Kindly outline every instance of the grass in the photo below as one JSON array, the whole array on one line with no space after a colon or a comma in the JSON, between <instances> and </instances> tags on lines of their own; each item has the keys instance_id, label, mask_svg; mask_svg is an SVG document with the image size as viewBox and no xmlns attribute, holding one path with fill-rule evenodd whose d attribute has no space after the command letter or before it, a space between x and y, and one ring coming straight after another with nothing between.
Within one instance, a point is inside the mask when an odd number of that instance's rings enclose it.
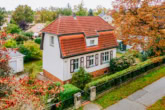
<instances>
[{"instance_id":1,"label":"grass","mask_svg":"<svg viewBox=\"0 0 165 110\"><path fill-rule=\"evenodd\" d=\"M165 110L165 97L164 97L158 101L147 109L148 110Z\"/></svg>"},{"instance_id":2,"label":"grass","mask_svg":"<svg viewBox=\"0 0 165 110\"><path fill-rule=\"evenodd\" d=\"M42 71L42 60L35 60L37 61L33 61L25 63L24 66L25 70L28 70L29 67L34 66L34 73L37 74Z\"/></svg>"},{"instance_id":3,"label":"grass","mask_svg":"<svg viewBox=\"0 0 165 110\"><path fill-rule=\"evenodd\" d=\"M121 87L115 89L107 93L103 96L99 98L95 101L93 102L98 104L100 105L104 108L105 108L111 105L132 94L138 90L139 90L150 84L164 76L165 76L165 67L164 65L160 67L152 70L142 77L138 78L137 79L130 82L121 86Z\"/></svg>"}]
</instances>

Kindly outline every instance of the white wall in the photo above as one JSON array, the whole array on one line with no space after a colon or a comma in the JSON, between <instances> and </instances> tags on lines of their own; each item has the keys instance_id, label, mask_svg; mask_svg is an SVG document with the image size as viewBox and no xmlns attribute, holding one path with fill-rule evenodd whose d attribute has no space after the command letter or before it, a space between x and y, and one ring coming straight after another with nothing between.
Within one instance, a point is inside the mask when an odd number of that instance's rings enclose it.
<instances>
[{"instance_id":1,"label":"white wall","mask_svg":"<svg viewBox=\"0 0 165 110\"><path fill-rule=\"evenodd\" d=\"M43 48L43 69L44 69L53 75L62 80L64 80L63 75L63 59L61 59L60 54L60 50L59 46L58 37L56 35L52 34L45 33ZM53 36L54 36L54 46L50 46L50 37Z\"/></svg>"},{"instance_id":2,"label":"white wall","mask_svg":"<svg viewBox=\"0 0 165 110\"><path fill-rule=\"evenodd\" d=\"M109 51L113 50L113 58L117 57L116 56L116 48L112 49L111 49L98 52L87 54L78 56L65 59L64 60L64 68L63 66L64 72L64 80L68 80L71 79L73 73L70 73L70 60L73 59L79 58L79 65L80 63L80 58L83 57L84 57L84 67L87 72L93 72L104 68L109 67L109 63L101 64L100 63L100 54L103 52L108 52L106 51L111 52ZM90 67L91 68L86 68L86 56L94 55L98 54L99 56L98 60L99 62L98 66Z\"/></svg>"},{"instance_id":3,"label":"white wall","mask_svg":"<svg viewBox=\"0 0 165 110\"><path fill-rule=\"evenodd\" d=\"M14 57L9 60L9 66L11 67L12 71L12 72L16 73L24 71L24 63L23 56L19 56L21 57Z\"/></svg>"},{"instance_id":4,"label":"white wall","mask_svg":"<svg viewBox=\"0 0 165 110\"><path fill-rule=\"evenodd\" d=\"M111 24L113 20L113 18L111 16L105 15L101 18L103 19L107 22Z\"/></svg>"}]
</instances>

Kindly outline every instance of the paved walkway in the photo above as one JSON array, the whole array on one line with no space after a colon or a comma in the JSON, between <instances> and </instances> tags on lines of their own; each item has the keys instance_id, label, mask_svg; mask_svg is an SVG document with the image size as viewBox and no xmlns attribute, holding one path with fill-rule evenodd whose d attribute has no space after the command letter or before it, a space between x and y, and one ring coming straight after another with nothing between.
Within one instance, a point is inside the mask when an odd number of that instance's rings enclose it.
<instances>
[{"instance_id":1,"label":"paved walkway","mask_svg":"<svg viewBox=\"0 0 165 110\"><path fill-rule=\"evenodd\" d=\"M164 96L165 96L165 77L164 77L159 80L138 91L126 98L111 106L105 109L106 110L146 110L147 107L153 104Z\"/></svg>"},{"instance_id":2,"label":"paved walkway","mask_svg":"<svg viewBox=\"0 0 165 110\"><path fill-rule=\"evenodd\" d=\"M153 83L138 91L124 99L123 99L117 103L105 109L106 110L146 110L147 107L153 104L164 96L165 96L165 77L164 77L159 80ZM84 110L101 110L101 109L98 105L91 103L89 104L88 104L84 106Z\"/></svg>"}]
</instances>

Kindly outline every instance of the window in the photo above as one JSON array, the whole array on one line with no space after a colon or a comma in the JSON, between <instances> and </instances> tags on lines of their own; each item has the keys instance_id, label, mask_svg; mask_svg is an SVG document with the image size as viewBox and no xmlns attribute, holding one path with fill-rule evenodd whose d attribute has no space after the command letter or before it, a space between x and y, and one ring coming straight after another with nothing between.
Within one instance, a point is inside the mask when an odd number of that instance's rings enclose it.
<instances>
[{"instance_id":1,"label":"window","mask_svg":"<svg viewBox=\"0 0 165 110\"><path fill-rule=\"evenodd\" d=\"M87 68L95 66L94 63L94 58L95 60L94 55L91 56L87 56L87 65L86 63Z\"/></svg>"},{"instance_id":2,"label":"window","mask_svg":"<svg viewBox=\"0 0 165 110\"><path fill-rule=\"evenodd\" d=\"M99 57L97 53L95 56L95 65L98 66L99 62L99 58L98 60Z\"/></svg>"},{"instance_id":3,"label":"window","mask_svg":"<svg viewBox=\"0 0 165 110\"><path fill-rule=\"evenodd\" d=\"M95 40L90 40L90 46L96 45L95 44Z\"/></svg>"},{"instance_id":4,"label":"window","mask_svg":"<svg viewBox=\"0 0 165 110\"><path fill-rule=\"evenodd\" d=\"M50 46L54 46L54 37L52 35L50 38Z\"/></svg>"},{"instance_id":5,"label":"window","mask_svg":"<svg viewBox=\"0 0 165 110\"><path fill-rule=\"evenodd\" d=\"M71 73L76 72L79 68L79 59L72 59L71 62L71 67L70 65L71 69Z\"/></svg>"},{"instance_id":6,"label":"window","mask_svg":"<svg viewBox=\"0 0 165 110\"><path fill-rule=\"evenodd\" d=\"M109 52L103 52L105 53L101 53L101 61L102 63L100 64L106 63L110 60L109 56Z\"/></svg>"}]
</instances>

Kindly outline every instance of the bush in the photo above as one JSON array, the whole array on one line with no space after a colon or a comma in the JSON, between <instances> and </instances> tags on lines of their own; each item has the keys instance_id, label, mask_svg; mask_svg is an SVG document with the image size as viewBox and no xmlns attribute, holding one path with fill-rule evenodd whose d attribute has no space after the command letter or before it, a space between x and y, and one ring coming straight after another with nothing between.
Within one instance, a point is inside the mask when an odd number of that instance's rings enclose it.
<instances>
[{"instance_id":1,"label":"bush","mask_svg":"<svg viewBox=\"0 0 165 110\"><path fill-rule=\"evenodd\" d=\"M41 42L41 38L40 37L35 39L35 43L40 44Z\"/></svg>"},{"instance_id":2,"label":"bush","mask_svg":"<svg viewBox=\"0 0 165 110\"><path fill-rule=\"evenodd\" d=\"M76 93L80 91L80 89L75 86L71 84L66 84L62 87L64 87L64 92L63 90L60 94L61 98L61 100L65 100L69 99Z\"/></svg>"},{"instance_id":3,"label":"bush","mask_svg":"<svg viewBox=\"0 0 165 110\"><path fill-rule=\"evenodd\" d=\"M32 38L34 33L32 32L21 32L20 35L27 37L30 39L34 39Z\"/></svg>"},{"instance_id":4,"label":"bush","mask_svg":"<svg viewBox=\"0 0 165 110\"><path fill-rule=\"evenodd\" d=\"M9 33L13 34L17 33L17 34L21 32L21 30L18 25L14 24L8 24L7 28L5 29L7 29L7 33Z\"/></svg>"},{"instance_id":5,"label":"bush","mask_svg":"<svg viewBox=\"0 0 165 110\"><path fill-rule=\"evenodd\" d=\"M83 69L85 68L80 67L79 71L73 74L71 81L72 84L81 89L83 89L87 83L89 83L91 80L92 76Z\"/></svg>"},{"instance_id":6,"label":"bush","mask_svg":"<svg viewBox=\"0 0 165 110\"><path fill-rule=\"evenodd\" d=\"M25 62L32 60L36 60L41 59L42 55L42 53L40 49L40 46L34 42L32 41L28 41L26 42L22 45L19 47L19 51L26 56L24 58Z\"/></svg>"},{"instance_id":7,"label":"bush","mask_svg":"<svg viewBox=\"0 0 165 110\"><path fill-rule=\"evenodd\" d=\"M11 39L10 39L6 41L4 46L7 48L16 48L17 46L17 44L15 40Z\"/></svg>"},{"instance_id":8,"label":"bush","mask_svg":"<svg viewBox=\"0 0 165 110\"><path fill-rule=\"evenodd\" d=\"M158 66L162 63L165 63L165 56L159 56L161 57L157 57L150 59L149 59L136 65L137 66L132 66L122 71L116 73L112 75L106 76L97 80L91 82L87 84L86 83L85 89L86 91L89 90L90 87L94 86L98 86L97 90L103 91L103 90L111 87L121 83L125 81L127 81L127 79L130 79L138 75L143 73L152 68ZM97 85L102 85L105 84L104 88L103 86L98 87L100 86ZM101 88L103 89L100 89Z\"/></svg>"},{"instance_id":9,"label":"bush","mask_svg":"<svg viewBox=\"0 0 165 110\"><path fill-rule=\"evenodd\" d=\"M123 70L127 68L135 63L135 60L133 56L131 55L127 56L123 56L119 58L112 59L110 62L110 71L115 72Z\"/></svg>"},{"instance_id":10,"label":"bush","mask_svg":"<svg viewBox=\"0 0 165 110\"><path fill-rule=\"evenodd\" d=\"M29 39L26 37L21 35L17 35L15 38L16 41L18 45L21 44L25 43L23 42L26 41Z\"/></svg>"}]
</instances>

